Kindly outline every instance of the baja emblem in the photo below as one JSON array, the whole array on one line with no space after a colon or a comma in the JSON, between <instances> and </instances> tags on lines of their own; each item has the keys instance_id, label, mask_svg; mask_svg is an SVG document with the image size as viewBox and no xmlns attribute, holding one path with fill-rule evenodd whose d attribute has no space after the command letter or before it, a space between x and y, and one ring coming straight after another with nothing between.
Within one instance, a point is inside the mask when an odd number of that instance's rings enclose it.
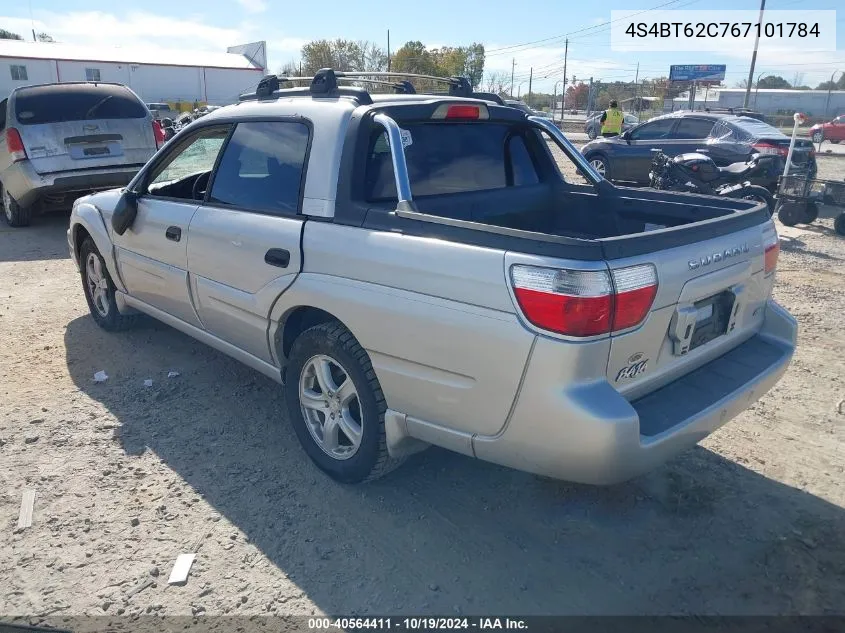
<instances>
[{"instance_id":1,"label":"baja emblem","mask_svg":"<svg viewBox=\"0 0 845 633\"><path fill-rule=\"evenodd\" d=\"M630 379L642 374L647 370L648 359L647 359L634 362L621 369L618 373L615 380L618 382L623 379ZM630 358L641 357L641 354L636 354Z\"/></svg>"}]
</instances>

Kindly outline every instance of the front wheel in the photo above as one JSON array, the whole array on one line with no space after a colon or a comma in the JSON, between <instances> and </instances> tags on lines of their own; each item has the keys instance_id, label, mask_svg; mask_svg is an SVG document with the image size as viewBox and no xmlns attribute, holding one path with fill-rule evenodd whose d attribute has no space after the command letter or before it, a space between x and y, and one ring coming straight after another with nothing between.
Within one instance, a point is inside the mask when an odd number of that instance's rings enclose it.
<instances>
[{"instance_id":1,"label":"front wheel","mask_svg":"<svg viewBox=\"0 0 845 633\"><path fill-rule=\"evenodd\" d=\"M799 204L792 202L783 202L778 204L777 214L778 220L784 225L789 227L794 226L803 220L806 212Z\"/></svg>"},{"instance_id":2,"label":"front wheel","mask_svg":"<svg viewBox=\"0 0 845 633\"><path fill-rule=\"evenodd\" d=\"M1 184L0 189L2 189L2 201L4 212L4 216L9 227L24 227L29 225L31 221L31 207L22 207Z\"/></svg>"},{"instance_id":3,"label":"front wheel","mask_svg":"<svg viewBox=\"0 0 845 633\"><path fill-rule=\"evenodd\" d=\"M124 315L119 312L115 296L115 286L110 276L103 258L92 239L88 237L83 242L80 249L80 265L84 294L92 316L99 326L108 331L119 331L127 329L136 323L136 315Z\"/></svg>"},{"instance_id":4,"label":"front wheel","mask_svg":"<svg viewBox=\"0 0 845 633\"><path fill-rule=\"evenodd\" d=\"M329 322L314 326L300 334L293 344L286 373L285 396L289 419L304 450L315 464L333 479L343 483L358 483L378 478L399 465L401 461L390 457L387 450L384 416L387 408L384 396L368 355L348 329L338 322Z\"/></svg>"},{"instance_id":5,"label":"front wheel","mask_svg":"<svg viewBox=\"0 0 845 633\"><path fill-rule=\"evenodd\" d=\"M587 131L588 139L593 140L597 138L597 133L595 127L589 127Z\"/></svg>"},{"instance_id":6,"label":"front wheel","mask_svg":"<svg viewBox=\"0 0 845 633\"><path fill-rule=\"evenodd\" d=\"M822 131L821 130L814 132L812 135L812 142L816 144L820 144L824 140L824 136Z\"/></svg>"},{"instance_id":7,"label":"front wheel","mask_svg":"<svg viewBox=\"0 0 845 633\"><path fill-rule=\"evenodd\" d=\"M749 200L766 204L770 216L774 214L775 200L772 194L764 187L756 185L750 185L728 193L728 197Z\"/></svg>"},{"instance_id":8,"label":"front wheel","mask_svg":"<svg viewBox=\"0 0 845 633\"><path fill-rule=\"evenodd\" d=\"M803 224L810 224L814 222L818 218L819 212L819 208L817 203L813 202L808 202L806 206L805 213L803 220Z\"/></svg>"},{"instance_id":9,"label":"front wheel","mask_svg":"<svg viewBox=\"0 0 845 633\"><path fill-rule=\"evenodd\" d=\"M603 177L609 180L610 178L610 170L608 161L603 155L595 155L588 158L589 164Z\"/></svg>"}]
</instances>

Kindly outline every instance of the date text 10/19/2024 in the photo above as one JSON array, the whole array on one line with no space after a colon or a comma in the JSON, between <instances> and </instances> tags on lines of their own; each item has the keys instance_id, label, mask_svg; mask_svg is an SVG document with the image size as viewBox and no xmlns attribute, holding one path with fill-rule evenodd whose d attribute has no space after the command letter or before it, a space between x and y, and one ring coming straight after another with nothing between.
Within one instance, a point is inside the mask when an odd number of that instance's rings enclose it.
<instances>
[{"instance_id":1,"label":"date text 10/19/2024","mask_svg":"<svg viewBox=\"0 0 845 633\"><path fill-rule=\"evenodd\" d=\"M309 618L308 623L309 630L322 631L338 630L343 631L366 630L427 631L462 630L517 630L528 631L528 624L523 620L518 618L486 617L416 617L394 618L387 617L339 618L327 618Z\"/></svg>"}]
</instances>

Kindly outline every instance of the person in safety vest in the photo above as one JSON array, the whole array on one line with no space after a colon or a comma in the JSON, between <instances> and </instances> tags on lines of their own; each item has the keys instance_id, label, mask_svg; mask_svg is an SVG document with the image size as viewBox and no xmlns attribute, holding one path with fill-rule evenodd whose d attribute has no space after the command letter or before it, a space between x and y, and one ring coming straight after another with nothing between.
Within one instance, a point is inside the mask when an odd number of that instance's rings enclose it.
<instances>
[{"instance_id":1,"label":"person in safety vest","mask_svg":"<svg viewBox=\"0 0 845 633\"><path fill-rule=\"evenodd\" d=\"M601 124L601 133L603 137L612 137L617 136L621 133L624 117L622 111L618 108L618 104L616 100L611 100L609 109L605 110L602 115L600 120Z\"/></svg>"}]
</instances>

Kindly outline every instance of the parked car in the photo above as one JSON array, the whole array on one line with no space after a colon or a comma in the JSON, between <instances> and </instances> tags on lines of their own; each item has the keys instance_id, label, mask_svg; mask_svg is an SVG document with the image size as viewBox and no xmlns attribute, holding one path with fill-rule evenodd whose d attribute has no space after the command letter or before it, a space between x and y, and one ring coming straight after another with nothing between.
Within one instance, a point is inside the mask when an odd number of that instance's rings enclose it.
<instances>
[{"instance_id":1,"label":"parked car","mask_svg":"<svg viewBox=\"0 0 845 633\"><path fill-rule=\"evenodd\" d=\"M584 130L590 140L597 138L600 134L601 126L601 118L602 112L597 112L586 120ZM622 131L625 131L635 126L639 123L639 119L637 116L630 113L623 113L623 120Z\"/></svg>"},{"instance_id":2,"label":"parked car","mask_svg":"<svg viewBox=\"0 0 845 633\"><path fill-rule=\"evenodd\" d=\"M16 88L7 99L0 101L0 186L5 217L10 227L28 226L33 214L56 209L67 209L75 198L91 192L125 185L156 151L152 114L135 93L124 85L103 83L59 83Z\"/></svg>"},{"instance_id":3,"label":"parked car","mask_svg":"<svg viewBox=\"0 0 845 633\"><path fill-rule=\"evenodd\" d=\"M318 467L342 482L360 482L384 474L412 452L433 444L481 459L553 477L595 484L614 483L649 469L697 442L758 400L785 371L795 348L797 322L771 299L779 240L765 205L727 198L617 188L596 173L555 125L512 108L463 97L369 93L359 88L337 87L334 73L322 70L309 88L278 90L269 79L240 103L205 115L168 142L125 189L93 194L75 202L66 238L94 321L107 331L130 327L138 311L152 316L232 356L283 385L288 417L304 450ZM545 140L552 142L588 178L589 186L565 181Z\"/></svg>"},{"instance_id":4,"label":"parked car","mask_svg":"<svg viewBox=\"0 0 845 633\"><path fill-rule=\"evenodd\" d=\"M530 116L537 116L550 119L552 118L550 114L545 112L539 111L532 108L522 101L505 99L504 101L505 105L521 110Z\"/></svg>"},{"instance_id":5,"label":"parked car","mask_svg":"<svg viewBox=\"0 0 845 633\"><path fill-rule=\"evenodd\" d=\"M750 160L754 153L775 155L777 159L769 162L768 169L757 173L751 180L752 184L763 186L772 192L776 192L778 176L782 174L791 138L768 124L753 118L722 114L697 112L683 112L660 116L640 124L616 137L608 138L601 137L584 145L581 151L595 169L613 181L647 185L652 158L652 149L660 149L668 156L699 151L708 155L721 167ZM816 170L815 153L812 143L806 139L797 139L792 158L791 173Z\"/></svg>"},{"instance_id":6,"label":"parked car","mask_svg":"<svg viewBox=\"0 0 845 633\"><path fill-rule=\"evenodd\" d=\"M154 119L159 120L166 118L172 118L178 114L168 103L147 103L146 105L152 114Z\"/></svg>"},{"instance_id":7,"label":"parked car","mask_svg":"<svg viewBox=\"0 0 845 633\"><path fill-rule=\"evenodd\" d=\"M823 140L827 140L832 143L836 144L845 139L845 114L838 116L830 121L825 123L820 123L815 125L810 128L810 136L813 143L820 144Z\"/></svg>"}]
</instances>

